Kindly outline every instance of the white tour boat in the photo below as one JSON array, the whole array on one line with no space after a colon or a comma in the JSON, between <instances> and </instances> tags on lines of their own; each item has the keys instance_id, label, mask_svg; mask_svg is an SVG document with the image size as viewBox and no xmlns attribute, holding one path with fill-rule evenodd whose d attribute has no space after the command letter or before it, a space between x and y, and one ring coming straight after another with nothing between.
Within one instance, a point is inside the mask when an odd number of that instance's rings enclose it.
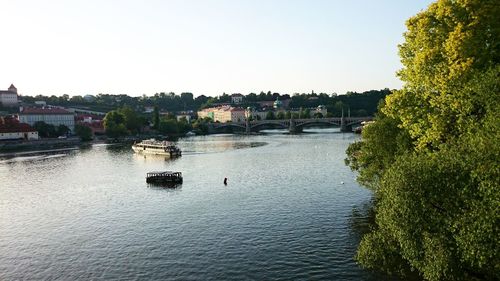
<instances>
[{"instance_id":1,"label":"white tour boat","mask_svg":"<svg viewBox=\"0 0 500 281\"><path fill-rule=\"evenodd\" d=\"M148 140L144 140L138 143L134 143L131 148L137 153L160 155L174 157L179 157L182 153L180 149L176 146L169 142L165 141L157 141L153 139Z\"/></svg>"}]
</instances>

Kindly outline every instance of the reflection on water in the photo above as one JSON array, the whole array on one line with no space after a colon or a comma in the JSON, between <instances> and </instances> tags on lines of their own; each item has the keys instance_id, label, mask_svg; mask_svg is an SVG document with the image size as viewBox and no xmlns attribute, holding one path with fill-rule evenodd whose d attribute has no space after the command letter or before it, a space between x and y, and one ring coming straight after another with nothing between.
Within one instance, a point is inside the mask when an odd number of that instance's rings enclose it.
<instances>
[{"instance_id":1,"label":"reflection on water","mask_svg":"<svg viewBox=\"0 0 500 281\"><path fill-rule=\"evenodd\" d=\"M83 280L124 280L137 279L160 280L379 280L378 276L360 269L353 259L359 238L353 229L364 224L365 215L352 212L353 208L360 208L371 201L372 193L356 184L354 175L343 163L345 148L358 137L351 134L319 133L295 135L274 134L251 136L215 135L179 139L176 144L186 153L174 160L137 155L127 146L96 146L90 149L47 155L29 160L3 159L0 168L0 280L40 279ZM184 180L182 186L173 189L149 186L144 179L148 171L182 171ZM223 178L228 178L228 186L223 185Z\"/></svg>"},{"instance_id":2,"label":"reflection on water","mask_svg":"<svg viewBox=\"0 0 500 281\"><path fill-rule=\"evenodd\" d=\"M181 157L172 157L164 155L144 154L134 153L131 149L131 153L133 153L133 158L135 161L144 162L148 161L151 162L164 161L169 162L178 160Z\"/></svg>"},{"instance_id":3,"label":"reflection on water","mask_svg":"<svg viewBox=\"0 0 500 281\"><path fill-rule=\"evenodd\" d=\"M375 204L374 200L371 200L359 205L353 206L351 215L350 220L351 229L355 235L356 235L360 238L365 234L369 232L370 228L375 224L375 215L374 204Z\"/></svg>"},{"instance_id":4,"label":"reflection on water","mask_svg":"<svg viewBox=\"0 0 500 281\"><path fill-rule=\"evenodd\" d=\"M182 184L180 183L165 183L161 184L157 183L148 183L147 186L152 189L158 189L170 191L177 191L181 189L182 188Z\"/></svg>"},{"instance_id":5,"label":"reflection on water","mask_svg":"<svg viewBox=\"0 0 500 281\"><path fill-rule=\"evenodd\" d=\"M64 157L68 155L70 153L46 153L38 152L37 154L29 156L18 156L4 157L3 161L0 157L0 164L5 164L18 162L35 161L39 161L54 158Z\"/></svg>"},{"instance_id":6,"label":"reflection on water","mask_svg":"<svg viewBox=\"0 0 500 281\"><path fill-rule=\"evenodd\" d=\"M218 135L217 137L211 136L203 136L196 138L188 138L180 141L176 144L183 150L183 154L211 153L216 152L222 152L230 150L257 147L261 146L266 145L266 142L260 141L252 141L251 137L246 136L230 135Z\"/></svg>"},{"instance_id":7,"label":"reflection on water","mask_svg":"<svg viewBox=\"0 0 500 281\"><path fill-rule=\"evenodd\" d=\"M54 149L41 151L39 150L35 151L31 151L15 152L0 153L0 164L3 163L34 160L46 158L57 157L61 157L66 155L74 151L79 149L77 148L63 148L59 149Z\"/></svg>"}]
</instances>

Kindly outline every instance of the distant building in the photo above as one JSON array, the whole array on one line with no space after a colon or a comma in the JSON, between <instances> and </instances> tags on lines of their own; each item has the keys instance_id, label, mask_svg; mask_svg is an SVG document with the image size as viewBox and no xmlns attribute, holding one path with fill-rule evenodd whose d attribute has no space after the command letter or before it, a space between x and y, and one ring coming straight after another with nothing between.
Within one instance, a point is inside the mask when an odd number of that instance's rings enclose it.
<instances>
[{"instance_id":1,"label":"distant building","mask_svg":"<svg viewBox=\"0 0 500 281\"><path fill-rule=\"evenodd\" d=\"M291 99L287 98L281 100L280 101L278 97L275 101L261 101L257 102L260 108L268 110L273 108L276 109L288 109L291 101ZM278 107L278 108L276 107L277 105Z\"/></svg>"},{"instance_id":2,"label":"distant building","mask_svg":"<svg viewBox=\"0 0 500 281\"><path fill-rule=\"evenodd\" d=\"M144 109L143 113L153 113L154 111L154 106L145 106Z\"/></svg>"},{"instance_id":3,"label":"distant building","mask_svg":"<svg viewBox=\"0 0 500 281\"><path fill-rule=\"evenodd\" d=\"M246 115L250 117L254 120L265 120L268 112L248 107L246 111Z\"/></svg>"},{"instance_id":4,"label":"distant building","mask_svg":"<svg viewBox=\"0 0 500 281\"><path fill-rule=\"evenodd\" d=\"M238 93L235 93L231 95L231 103L234 104L241 104L243 101L244 96L242 94Z\"/></svg>"},{"instance_id":5,"label":"distant building","mask_svg":"<svg viewBox=\"0 0 500 281\"><path fill-rule=\"evenodd\" d=\"M289 98L285 98L279 101L283 102L282 103L282 108L284 109L288 109L289 107L289 105L292 100Z\"/></svg>"},{"instance_id":6,"label":"distant building","mask_svg":"<svg viewBox=\"0 0 500 281\"><path fill-rule=\"evenodd\" d=\"M301 118L305 118L318 117L318 113L321 114L321 117L327 117L328 110L327 110L326 106L322 105L320 105L315 108L309 108L307 109L303 108L299 109L295 108L296 109L290 109L289 111L294 114L298 114L301 115L305 114L306 110L310 111L309 112L309 116L301 116Z\"/></svg>"},{"instance_id":7,"label":"distant building","mask_svg":"<svg viewBox=\"0 0 500 281\"><path fill-rule=\"evenodd\" d=\"M220 108L218 109L220 110L215 111L215 121L218 121L222 123L227 122L241 122L245 121L245 110L242 108L238 108L225 106Z\"/></svg>"},{"instance_id":8,"label":"distant building","mask_svg":"<svg viewBox=\"0 0 500 281\"><path fill-rule=\"evenodd\" d=\"M281 102L279 99L279 97L277 97L273 104L273 108L278 110L282 108L283 106L282 100Z\"/></svg>"},{"instance_id":9,"label":"distant building","mask_svg":"<svg viewBox=\"0 0 500 281\"><path fill-rule=\"evenodd\" d=\"M243 108L235 107L225 105L223 106L208 108L198 111L198 117L201 118L209 117L215 122L219 122L223 123L228 122L241 122L245 121L245 111Z\"/></svg>"},{"instance_id":10,"label":"distant building","mask_svg":"<svg viewBox=\"0 0 500 281\"><path fill-rule=\"evenodd\" d=\"M75 116L76 124L88 127L91 129L93 135L98 134L104 134L105 132L104 126L103 123L103 116L98 115L86 114L79 114Z\"/></svg>"},{"instance_id":11,"label":"distant building","mask_svg":"<svg viewBox=\"0 0 500 281\"><path fill-rule=\"evenodd\" d=\"M177 114L176 117L177 121L179 121L183 118L185 118L188 123L192 122L191 121L191 117L192 118L191 114L186 114L180 113L182 114Z\"/></svg>"},{"instance_id":12,"label":"distant building","mask_svg":"<svg viewBox=\"0 0 500 281\"><path fill-rule=\"evenodd\" d=\"M68 111L60 108L26 108L21 110L19 114L19 121L22 123L26 123L32 126L37 122L40 121L56 126L63 125L67 126L73 133L75 125L75 120L74 113Z\"/></svg>"},{"instance_id":13,"label":"distant building","mask_svg":"<svg viewBox=\"0 0 500 281\"><path fill-rule=\"evenodd\" d=\"M93 102L95 100L95 96L91 95L86 95L82 98L86 101L89 102Z\"/></svg>"},{"instance_id":14,"label":"distant building","mask_svg":"<svg viewBox=\"0 0 500 281\"><path fill-rule=\"evenodd\" d=\"M319 105L314 111L313 113L312 111L310 112L314 115L313 116L318 113L321 114L322 117L327 117L327 113L328 113L326 106L322 105Z\"/></svg>"},{"instance_id":15,"label":"distant building","mask_svg":"<svg viewBox=\"0 0 500 281\"><path fill-rule=\"evenodd\" d=\"M260 108L264 109L268 109L273 108L274 104L275 101L260 101L256 103L258 104Z\"/></svg>"},{"instance_id":16,"label":"distant building","mask_svg":"<svg viewBox=\"0 0 500 281\"><path fill-rule=\"evenodd\" d=\"M23 123L11 116L8 116L0 118L0 140L36 140L39 138L38 133L36 130L27 124Z\"/></svg>"},{"instance_id":17,"label":"distant building","mask_svg":"<svg viewBox=\"0 0 500 281\"><path fill-rule=\"evenodd\" d=\"M18 97L17 88L12 84L11 84L7 91L0 91L0 104L5 107L14 107L18 105Z\"/></svg>"},{"instance_id":18,"label":"distant building","mask_svg":"<svg viewBox=\"0 0 500 281\"><path fill-rule=\"evenodd\" d=\"M207 117L213 120L214 120L214 108L206 108L197 112L198 118L201 119L207 118Z\"/></svg>"}]
</instances>

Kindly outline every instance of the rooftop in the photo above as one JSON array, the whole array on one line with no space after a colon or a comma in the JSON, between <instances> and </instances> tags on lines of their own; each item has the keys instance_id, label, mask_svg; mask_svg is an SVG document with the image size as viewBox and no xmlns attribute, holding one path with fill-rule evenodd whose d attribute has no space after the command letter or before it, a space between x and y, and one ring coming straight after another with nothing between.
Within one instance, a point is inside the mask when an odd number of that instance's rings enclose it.
<instances>
[{"instance_id":1,"label":"rooftop","mask_svg":"<svg viewBox=\"0 0 500 281\"><path fill-rule=\"evenodd\" d=\"M59 108L24 108L20 113L20 114L25 115L33 114L42 115L72 115L74 114L66 110Z\"/></svg>"},{"instance_id":2,"label":"rooftop","mask_svg":"<svg viewBox=\"0 0 500 281\"><path fill-rule=\"evenodd\" d=\"M27 124L23 123L19 123L19 121L18 120L11 117L3 117L5 118L0 118L0 133L5 133L26 132L36 132L36 130Z\"/></svg>"}]
</instances>

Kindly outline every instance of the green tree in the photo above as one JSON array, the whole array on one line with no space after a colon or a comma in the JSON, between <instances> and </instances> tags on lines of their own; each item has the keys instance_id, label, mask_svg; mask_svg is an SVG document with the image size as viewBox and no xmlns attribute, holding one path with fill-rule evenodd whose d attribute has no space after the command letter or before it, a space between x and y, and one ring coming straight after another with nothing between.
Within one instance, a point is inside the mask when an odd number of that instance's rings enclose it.
<instances>
[{"instance_id":1,"label":"green tree","mask_svg":"<svg viewBox=\"0 0 500 281\"><path fill-rule=\"evenodd\" d=\"M359 109L361 110L357 110L355 114L357 116L363 117L368 116L367 111L363 109Z\"/></svg>"},{"instance_id":2,"label":"green tree","mask_svg":"<svg viewBox=\"0 0 500 281\"><path fill-rule=\"evenodd\" d=\"M103 120L104 128L106 132L107 135L112 138L116 138L128 135L128 131L124 123L125 121L125 116L121 113L118 111L114 110L107 113Z\"/></svg>"},{"instance_id":3,"label":"green tree","mask_svg":"<svg viewBox=\"0 0 500 281\"><path fill-rule=\"evenodd\" d=\"M60 124L62 125L58 125L56 129L56 135L59 136L66 136L70 131L70 130L66 125Z\"/></svg>"},{"instance_id":4,"label":"green tree","mask_svg":"<svg viewBox=\"0 0 500 281\"><path fill-rule=\"evenodd\" d=\"M404 68L398 74L404 82L403 88L387 96L374 123L363 128L362 141L353 144L348 148L346 161L352 169L359 171L358 181L374 190L376 201L375 224L370 232L364 236L358 250L357 259L365 267L400 274L416 270L425 280L496 280L500 271L500 229L498 208L500 200L500 176L498 161L500 157L500 123L500 97L498 93L500 86L500 20L500 4L491 0L472 0L454 1L440 0L408 21L405 42L399 47Z\"/></svg>"},{"instance_id":5,"label":"green tree","mask_svg":"<svg viewBox=\"0 0 500 281\"><path fill-rule=\"evenodd\" d=\"M77 95L72 97L69 100L70 103L75 104L83 104L84 102L84 100L82 96ZM65 96L67 102L68 100L66 95L66 97Z\"/></svg>"},{"instance_id":6,"label":"green tree","mask_svg":"<svg viewBox=\"0 0 500 281\"><path fill-rule=\"evenodd\" d=\"M334 116L340 117L345 107L344 103L341 101L336 101L333 107L333 112Z\"/></svg>"},{"instance_id":7,"label":"green tree","mask_svg":"<svg viewBox=\"0 0 500 281\"><path fill-rule=\"evenodd\" d=\"M397 74L405 83L404 88L387 98L387 114L401 119L402 124L416 141L418 149L435 148L444 140L461 134L472 116L480 114L483 101L477 100L475 93L466 88L471 80L478 79L489 70L495 72L498 67L500 53L499 38L500 29L499 24L500 6L496 0L480 0L446 1L442 0L430 5L428 9L407 20L407 30L404 43L400 45L400 56L404 67Z\"/></svg>"},{"instance_id":8,"label":"green tree","mask_svg":"<svg viewBox=\"0 0 500 281\"><path fill-rule=\"evenodd\" d=\"M283 111L279 111L276 115L276 119L285 119L285 113Z\"/></svg>"},{"instance_id":9,"label":"green tree","mask_svg":"<svg viewBox=\"0 0 500 281\"><path fill-rule=\"evenodd\" d=\"M88 141L92 140L92 132L91 128L88 127L83 125L78 124L76 125L75 126L75 134L80 137L81 140L84 141Z\"/></svg>"},{"instance_id":10,"label":"green tree","mask_svg":"<svg viewBox=\"0 0 500 281\"><path fill-rule=\"evenodd\" d=\"M178 131L179 133L184 134L192 130L192 128L191 124L187 121L186 117L183 117L178 120L180 121L177 121Z\"/></svg>"},{"instance_id":11,"label":"green tree","mask_svg":"<svg viewBox=\"0 0 500 281\"><path fill-rule=\"evenodd\" d=\"M143 124L142 120L140 118L136 112L130 107L126 106L122 108L117 111L123 116L123 123L127 129L128 130L133 133L135 133L139 132Z\"/></svg>"},{"instance_id":12,"label":"green tree","mask_svg":"<svg viewBox=\"0 0 500 281\"><path fill-rule=\"evenodd\" d=\"M153 117L153 128L157 130L159 127L160 120L159 113L159 108L158 106L154 106Z\"/></svg>"},{"instance_id":13,"label":"green tree","mask_svg":"<svg viewBox=\"0 0 500 281\"><path fill-rule=\"evenodd\" d=\"M194 101L193 96L193 94L189 92L185 92L181 93L180 97L182 104L183 110L187 110L186 109L191 107Z\"/></svg>"},{"instance_id":14,"label":"green tree","mask_svg":"<svg viewBox=\"0 0 500 281\"><path fill-rule=\"evenodd\" d=\"M208 123L212 122L210 121L212 120L208 117L202 119L200 118L194 121L192 125L193 130L198 134L208 134Z\"/></svg>"},{"instance_id":15,"label":"green tree","mask_svg":"<svg viewBox=\"0 0 500 281\"><path fill-rule=\"evenodd\" d=\"M304 116L301 118L310 118L310 110L309 108L305 108L307 109L303 110L303 114L302 116Z\"/></svg>"},{"instance_id":16,"label":"green tree","mask_svg":"<svg viewBox=\"0 0 500 281\"><path fill-rule=\"evenodd\" d=\"M57 134L55 126L46 123L42 121L38 121L34 123L33 128L37 130L39 134L40 137L46 138L53 137L57 137Z\"/></svg>"},{"instance_id":17,"label":"green tree","mask_svg":"<svg viewBox=\"0 0 500 281\"><path fill-rule=\"evenodd\" d=\"M274 120L275 118L275 116L273 111L268 111L266 114L266 120Z\"/></svg>"},{"instance_id":18,"label":"green tree","mask_svg":"<svg viewBox=\"0 0 500 281\"><path fill-rule=\"evenodd\" d=\"M176 120L172 119L162 119L160 122L159 127L159 131L163 134L175 134L179 133L179 128Z\"/></svg>"}]
</instances>

